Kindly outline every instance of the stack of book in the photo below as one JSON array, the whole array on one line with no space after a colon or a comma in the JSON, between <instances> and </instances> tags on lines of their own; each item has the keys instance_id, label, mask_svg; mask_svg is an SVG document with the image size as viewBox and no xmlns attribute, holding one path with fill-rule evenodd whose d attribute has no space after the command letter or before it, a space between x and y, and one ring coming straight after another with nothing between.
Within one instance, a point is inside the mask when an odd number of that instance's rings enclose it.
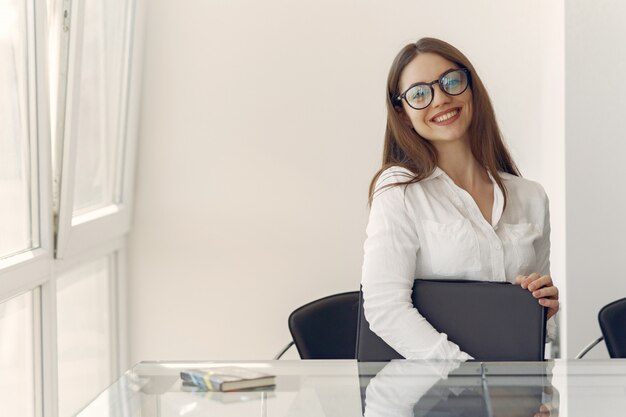
<instances>
[{"instance_id":1,"label":"stack of book","mask_svg":"<svg viewBox=\"0 0 626 417\"><path fill-rule=\"evenodd\" d=\"M230 366L232 367L217 367L195 370L187 370L179 372L184 385L189 385L194 386L201 390L212 391L234 391L267 387L271 387L275 385L275 376L244 368Z\"/></svg>"}]
</instances>

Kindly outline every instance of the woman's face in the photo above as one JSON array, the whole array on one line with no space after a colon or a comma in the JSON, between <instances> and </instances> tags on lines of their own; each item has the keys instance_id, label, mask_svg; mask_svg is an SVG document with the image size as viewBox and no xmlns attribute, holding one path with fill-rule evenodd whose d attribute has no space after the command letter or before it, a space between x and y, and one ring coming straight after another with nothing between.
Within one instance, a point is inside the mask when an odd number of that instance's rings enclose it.
<instances>
[{"instance_id":1,"label":"woman's face","mask_svg":"<svg viewBox=\"0 0 626 417\"><path fill-rule=\"evenodd\" d=\"M451 96L443 93L438 84L433 84L434 96L429 106L421 110L417 110L409 106L406 101L402 100L403 111L399 113L404 122L413 127L420 136L432 142L435 146L448 142L468 140L467 132L472 118L472 93L469 87L461 95ZM399 91L403 92L414 83L423 82L429 83L436 80L448 70L459 68L457 65L434 53L422 53L415 57L402 71L399 82Z\"/></svg>"}]
</instances>

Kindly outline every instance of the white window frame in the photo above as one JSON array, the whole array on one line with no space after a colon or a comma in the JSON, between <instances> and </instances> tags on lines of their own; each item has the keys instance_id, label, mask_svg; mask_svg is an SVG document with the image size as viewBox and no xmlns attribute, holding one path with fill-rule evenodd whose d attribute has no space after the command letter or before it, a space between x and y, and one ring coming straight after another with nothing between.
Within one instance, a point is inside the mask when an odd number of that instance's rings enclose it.
<instances>
[{"instance_id":1,"label":"white window frame","mask_svg":"<svg viewBox=\"0 0 626 417\"><path fill-rule=\"evenodd\" d=\"M122 96L129 98L122 103L124 107L121 111L120 129L117 133L122 142L115 162L122 180L115 179L115 189L120 201L76 217L73 216L74 191L74 177L76 166L78 131L78 118L73 116L79 113L83 31L84 15L83 2L71 1L70 14L69 48L60 48L69 52L70 60L63 56L61 62L68 62L66 71L65 102L59 104L59 119L57 133L57 163L60 168L60 176L57 180L60 185L59 200L57 210L58 215L55 254L56 259L76 256L89 247L99 242L115 239L128 233L130 229L134 178L134 166L136 146L136 134L137 122L132 110L136 108L137 101L133 94L138 92L136 81L138 73L133 70L139 66L135 46L136 26L135 22L136 0L128 0L128 8L125 15L125 33L127 34L124 47L123 80Z\"/></svg>"},{"instance_id":2,"label":"white window frame","mask_svg":"<svg viewBox=\"0 0 626 417\"><path fill-rule=\"evenodd\" d=\"M109 307L111 314L110 330L112 337L110 349L111 355L110 373L115 379L128 369L127 327L126 290L126 247L127 243L125 237L120 237L91 247L78 256L54 261L54 283L64 273L85 263L89 263L105 257L109 257ZM56 299L56 287L53 295ZM55 354L55 368L57 363ZM54 399L56 404L58 396ZM55 379L57 374L55 371Z\"/></svg>"},{"instance_id":3,"label":"white window frame","mask_svg":"<svg viewBox=\"0 0 626 417\"><path fill-rule=\"evenodd\" d=\"M49 274L53 250L52 220L50 178L50 136L47 85L47 72L45 50L45 28L35 26L35 20L45 16L45 3L43 10L34 5L44 3L38 0L27 0L28 70L29 122L30 177L37 180L36 187L31 180L31 205L32 227L39 235L38 244L34 248L0 259L0 300L5 300L15 295L32 289L46 281Z\"/></svg>"},{"instance_id":4,"label":"white window frame","mask_svg":"<svg viewBox=\"0 0 626 417\"><path fill-rule=\"evenodd\" d=\"M35 416L56 416L54 399L56 394L52 378L56 372L51 357L56 357L54 326L54 302L50 303L49 297L53 254L53 240L51 194L50 135L47 60L47 35L46 26L39 23L46 21L46 9L44 0L26 0L26 32L28 53L29 139L31 191L31 229L39 234L36 247L14 255L0 259L0 302L4 302L23 293L33 291L34 372L35 394Z\"/></svg>"},{"instance_id":5,"label":"white window frame","mask_svg":"<svg viewBox=\"0 0 626 417\"><path fill-rule=\"evenodd\" d=\"M121 204L108 209L108 214L98 217L79 217L72 225L73 197L73 172L75 165L75 127L68 126L67 137L64 126L65 113L57 125L63 134L57 138L64 155L55 161L58 174L53 172L49 94L49 83L58 81L49 79L47 9L46 0L24 0L27 5L27 45L28 50L29 138L31 189L32 230L38 230L38 244L31 249L0 259L0 303L32 290L33 302L35 416L54 417L58 415L57 327L56 306L56 276L72 266L114 253L115 262L110 281L113 345L112 375L119 375L128 368L127 304L126 249L127 234L130 230L140 89L141 55L143 20L144 0L130 0L127 16L126 59L124 70L126 106L120 134L124 134L123 157L118 162L123 168L120 194ZM81 0L63 0L65 9L69 11L69 21L61 21L64 25L69 23L67 33L61 36L60 63L67 62L69 66L59 72L59 101L68 104L68 110L76 103L77 92L73 83L65 84L67 80L78 80L76 64L80 62L79 46L82 41ZM34 188L32 179L38 182ZM61 111L66 107L57 107Z\"/></svg>"}]
</instances>

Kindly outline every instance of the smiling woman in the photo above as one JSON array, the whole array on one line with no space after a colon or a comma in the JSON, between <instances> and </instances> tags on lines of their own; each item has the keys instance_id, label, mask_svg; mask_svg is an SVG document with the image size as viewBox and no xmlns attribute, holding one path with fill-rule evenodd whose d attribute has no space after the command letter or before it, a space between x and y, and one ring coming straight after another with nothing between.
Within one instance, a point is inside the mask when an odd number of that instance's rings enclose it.
<instances>
[{"instance_id":1,"label":"smiling woman","mask_svg":"<svg viewBox=\"0 0 626 417\"><path fill-rule=\"evenodd\" d=\"M489 97L475 69L466 57L454 47L437 39L425 38L403 48L392 64L387 85L387 126L382 166L372 181L370 189L371 208L366 240L362 279L365 314L373 331L403 356L410 359L447 359L466 360L472 357L428 323L412 305L411 294L414 278L449 278L512 282L528 289L541 305L548 308L548 319L559 310L558 291L549 275L550 229L547 195L539 184L522 178L503 142ZM548 327L548 337L555 337L555 326L552 319Z\"/></svg>"},{"instance_id":2,"label":"smiling woman","mask_svg":"<svg viewBox=\"0 0 626 417\"><path fill-rule=\"evenodd\" d=\"M406 90L409 94L403 94L406 104L413 109L421 111L398 112L399 115L407 126L412 127L419 131L422 137L427 137L430 141L438 144L442 141L459 139L461 136L468 135L468 129L472 116L472 91L468 89L469 83L468 77L470 72L467 68L457 68L452 62L434 53L424 53L417 56L405 67L400 80L400 89L404 88L415 79L421 79L432 73L442 74L437 80L430 83L414 83ZM430 94L426 94L419 92L424 86L429 86ZM418 96L427 97L418 101L413 94L416 89ZM437 95L432 85L436 83L439 87ZM396 101L397 106L403 103ZM449 125L451 128L442 128Z\"/></svg>"},{"instance_id":3,"label":"smiling woman","mask_svg":"<svg viewBox=\"0 0 626 417\"><path fill-rule=\"evenodd\" d=\"M294 308L323 295L358 289L365 225L367 221L367 189L373 173L379 168L385 113L380 110L387 71L396 53L406 44L428 34L447 39L469 55L498 112L498 121L513 155L526 177L539 180L551 197L553 235L552 273L561 280L559 221L565 220L559 209L559 171L547 165L563 154L559 145L557 103L545 114L541 109L547 99L558 101L559 66L554 64L560 50L555 24L564 20L562 12L546 14L546 8L558 6L558 2L454 1L448 5L453 14L424 8L420 1L398 0L391 8L388 2L285 1L279 0L186 1L175 7L167 0L151 0L148 14L143 85L135 211L129 259L132 295L130 307L131 360L165 357L187 358L208 357L231 359L246 357L273 357L288 334L285 319ZM205 305L209 294L213 311L232 311L228 323L213 323L210 333L196 331L206 325ZM431 82L442 73L413 81ZM249 307L233 310L233 304Z\"/></svg>"}]
</instances>

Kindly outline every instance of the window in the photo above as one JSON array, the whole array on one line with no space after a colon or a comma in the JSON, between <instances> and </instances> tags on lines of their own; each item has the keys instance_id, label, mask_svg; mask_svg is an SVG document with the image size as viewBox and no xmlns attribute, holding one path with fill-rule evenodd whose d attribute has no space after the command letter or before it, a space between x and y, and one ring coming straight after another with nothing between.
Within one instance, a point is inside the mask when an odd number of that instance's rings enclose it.
<instances>
[{"instance_id":1,"label":"window","mask_svg":"<svg viewBox=\"0 0 626 417\"><path fill-rule=\"evenodd\" d=\"M131 63L137 60L141 49L133 47L135 0L0 0L0 198L0 404L0 415L39 416L53 417L72 414L81 408L125 369L124 296L124 256L126 236L129 232L137 109L135 97L139 80Z\"/></svg>"},{"instance_id":2,"label":"window","mask_svg":"<svg viewBox=\"0 0 626 417\"><path fill-rule=\"evenodd\" d=\"M115 309L112 304L114 300L114 256L109 256L83 263L57 275L57 321L59 400L59 416L75 415L86 403L109 385L115 375L112 365L115 361L115 352L114 339Z\"/></svg>"},{"instance_id":3,"label":"window","mask_svg":"<svg viewBox=\"0 0 626 417\"><path fill-rule=\"evenodd\" d=\"M0 415L7 416L35 416L35 365L34 361L35 353L33 310L33 292L29 292L0 303L0 358L0 407Z\"/></svg>"},{"instance_id":4,"label":"window","mask_svg":"<svg viewBox=\"0 0 626 417\"><path fill-rule=\"evenodd\" d=\"M126 86L124 80L126 16L127 0L89 0L85 2L81 66L81 78L79 100L79 117L77 123L77 148L76 175L73 200L73 214L75 218L85 213L115 204L120 203L119 184L122 177L120 160L123 155L121 149L126 107L124 101Z\"/></svg>"},{"instance_id":5,"label":"window","mask_svg":"<svg viewBox=\"0 0 626 417\"><path fill-rule=\"evenodd\" d=\"M31 131L29 73L28 63L29 55L29 42L27 31L26 3L18 0L0 0L0 92L0 167L0 212L0 258L4 258L38 246L38 229L36 223L36 213L31 212L37 205L36 196L34 192L37 188L36 174L30 171L38 168L31 165L31 156L36 149L31 149L31 139L34 132Z\"/></svg>"},{"instance_id":6,"label":"window","mask_svg":"<svg viewBox=\"0 0 626 417\"><path fill-rule=\"evenodd\" d=\"M60 63L67 66L60 74L67 73L67 78L58 80L59 90L68 92L57 101L57 142L55 159L59 167L59 215L56 253L58 257L72 256L92 243L95 236L100 236L99 241L115 238L128 232L130 225L130 194L132 190L132 170L127 169L128 161L132 161L134 145L129 138L135 136L129 127L130 76L131 64L134 0L86 0L75 5L72 10L72 24L79 27L69 42L70 53L67 60L62 59Z\"/></svg>"}]
</instances>

